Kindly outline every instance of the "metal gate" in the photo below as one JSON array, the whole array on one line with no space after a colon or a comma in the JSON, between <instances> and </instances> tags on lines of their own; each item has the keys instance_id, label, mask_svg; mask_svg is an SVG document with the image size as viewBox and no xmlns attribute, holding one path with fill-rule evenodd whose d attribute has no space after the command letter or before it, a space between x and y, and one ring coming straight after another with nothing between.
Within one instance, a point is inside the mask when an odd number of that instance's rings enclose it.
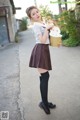
<instances>
[{"instance_id":1,"label":"metal gate","mask_svg":"<svg viewBox=\"0 0 80 120\"><path fill-rule=\"evenodd\" d=\"M6 17L0 17L0 45L4 45L8 43L9 43L8 31L7 26Z\"/></svg>"}]
</instances>

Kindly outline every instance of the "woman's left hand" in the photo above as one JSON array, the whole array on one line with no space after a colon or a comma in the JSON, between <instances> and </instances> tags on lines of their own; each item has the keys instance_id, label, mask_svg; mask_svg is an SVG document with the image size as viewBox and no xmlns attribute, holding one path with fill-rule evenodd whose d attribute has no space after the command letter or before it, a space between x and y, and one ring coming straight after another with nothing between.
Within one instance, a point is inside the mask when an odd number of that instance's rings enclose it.
<instances>
[{"instance_id":1,"label":"woman's left hand","mask_svg":"<svg viewBox=\"0 0 80 120\"><path fill-rule=\"evenodd\" d=\"M51 30L53 28L53 24L48 24L50 25L46 25L46 29L49 30Z\"/></svg>"}]
</instances>

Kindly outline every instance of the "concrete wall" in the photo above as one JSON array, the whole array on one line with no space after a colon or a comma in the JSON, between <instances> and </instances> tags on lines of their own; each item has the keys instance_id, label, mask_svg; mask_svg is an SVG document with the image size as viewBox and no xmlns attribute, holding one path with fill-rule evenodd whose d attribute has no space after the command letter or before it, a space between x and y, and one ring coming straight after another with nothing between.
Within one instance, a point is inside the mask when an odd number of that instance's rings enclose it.
<instances>
[{"instance_id":1,"label":"concrete wall","mask_svg":"<svg viewBox=\"0 0 80 120\"><path fill-rule=\"evenodd\" d=\"M5 5L10 5L10 4L9 0L0 0L0 6Z\"/></svg>"},{"instance_id":2,"label":"concrete wall","mask_svg":"<svg viewBox=\"0 0 80 120\"><path fill-rule=\"evenodd\" d=\"M13 14L12 9L12 5L11 5L9 0L0 0L0 6L10 6L8 7L9 9L8 8L7 20L9 33L10 42L14 42L15 40L15 34L17 31L16 25L17 27L15 20L15 16Z\"/></svg>"},{"instance_id":3,"label":"concrete wall","mask_svg":"<svg viewBox=\"0 0 80 120\"><path fill-rule=\"evenodd\" d=\"M14 17L12 11L12 7L10 5L9 9L9 13L7 17L8 26L9 32L10 41L13 42L14 42L15 38L14 23L13 18Z\"/></svg>"}]
</instances>

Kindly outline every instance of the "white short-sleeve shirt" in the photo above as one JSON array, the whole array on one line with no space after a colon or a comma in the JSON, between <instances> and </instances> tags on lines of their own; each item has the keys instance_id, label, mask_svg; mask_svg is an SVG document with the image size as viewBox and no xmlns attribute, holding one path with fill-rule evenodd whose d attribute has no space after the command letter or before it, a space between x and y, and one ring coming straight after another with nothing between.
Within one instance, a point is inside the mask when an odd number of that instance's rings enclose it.
<instances>
[{"instance_id":1,"label":"white short-sleeve shirt","mask_svg":"<svg viewBox=\"0 0 80 120\"><path fill-rule=\"evenodd\" d=\"M43 34L41 35L43 35L45 30L45 26L43 24L36 22L35 22L33 26L34 36L35 34L36 43L40 43L41 45L41 41L39 39L39 35ZM43 44L50 44L49 40L49 36L46 41L47 42Z\"/></svg>"}]
</instances>

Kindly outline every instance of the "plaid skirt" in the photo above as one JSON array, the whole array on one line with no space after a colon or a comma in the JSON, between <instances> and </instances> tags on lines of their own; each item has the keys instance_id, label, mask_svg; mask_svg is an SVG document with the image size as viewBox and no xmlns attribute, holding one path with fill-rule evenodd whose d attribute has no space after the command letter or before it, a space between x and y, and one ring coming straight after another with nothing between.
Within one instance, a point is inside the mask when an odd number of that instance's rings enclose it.
<instances>
[{"instance_id":1,"label":"plaid skirt","mask_svg":"<svg viewBox=\"0 0 80 120\"><path fill-rule=\"evenodd\" d=\"M52 70L51 61L50 56L49 45L47 44L36 44L33 49L31 55L29 65L29 67L38 68L40 68L48 70Z\"/></svg>"}]
</instances>

